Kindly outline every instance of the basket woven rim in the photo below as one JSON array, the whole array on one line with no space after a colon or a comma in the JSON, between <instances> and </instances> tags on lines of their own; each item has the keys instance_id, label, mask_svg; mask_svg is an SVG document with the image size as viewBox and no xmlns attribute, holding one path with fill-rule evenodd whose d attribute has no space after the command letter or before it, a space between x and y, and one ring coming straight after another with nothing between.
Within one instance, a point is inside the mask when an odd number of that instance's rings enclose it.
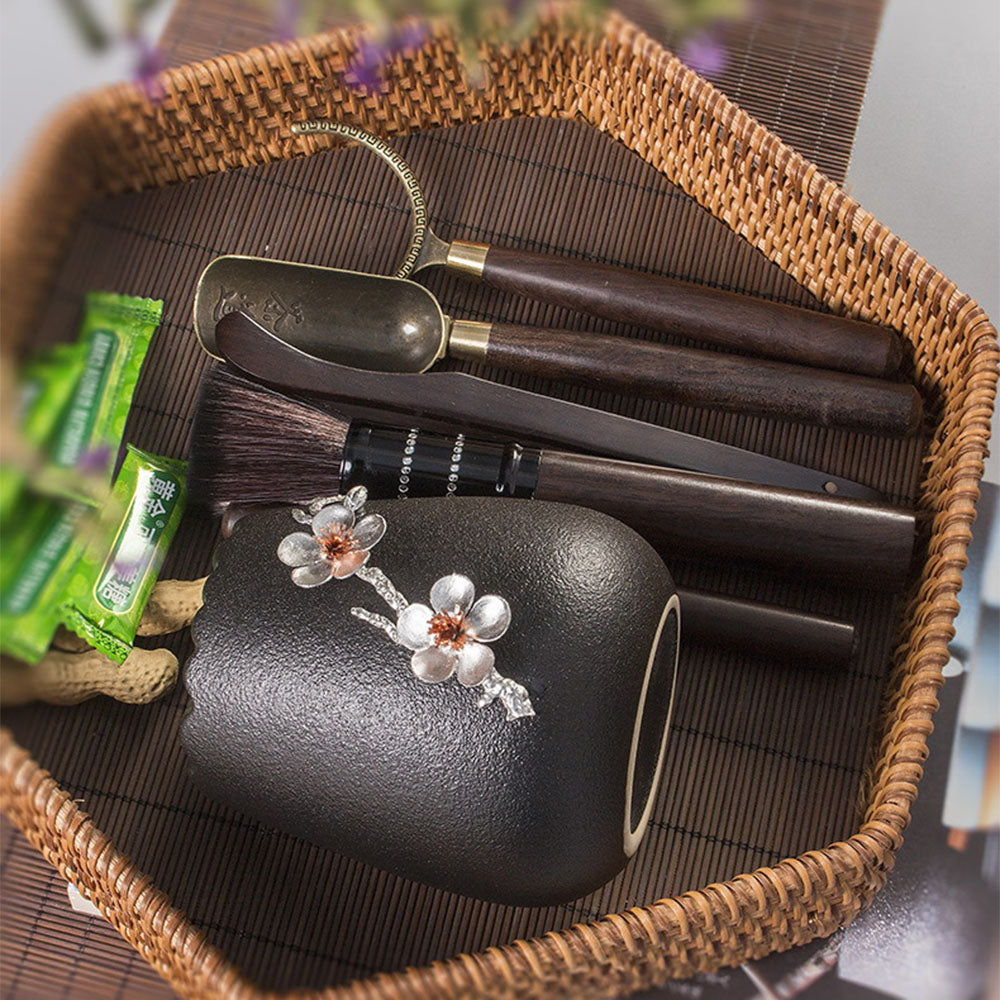
<instances>
[{"instance_id":1,"label":"basket woven rim","mask_svg":"<svg viewBox=\"0 0 1000 1000\"><path fill-rule=\"evenodd\" d=\"M871 779L872 793L864 823L850 838L729 880L534 939L312 994L328 997L505 995L594 997L638 988L825 936L863 910L883 882L908 822L947 653L989 434L1000 353L994 328L978 305L791 148L624 18L613 14L598 34L549 25L519 46L490 50L494 63L519 59L556 74L569 63L621 71L604 94L549 77L547 96L523 105L464 89L461 80L431 109L410 107L395 83L387 99L344 99L348 117L386 134L521 114L563 115L580 118L625 144L835 310L886 322L878 308L892 309L898 327L900 314L917 352L917 378L926 388L945 375L919 349L928 330L953 330L965 351L960 403L942 417L934 443L949 447L957 459L942 471L930 463L918 504L929 528L928 559L908 595L907 619L915 622L896 650L886 730ZM49 861L99 907L111 923L184 996L210 997L258 995L258 991L112 843L5 730L0 735L0 805ZM173 109L274 85L276 79L323 78L325 62L343 70L360 34L355 28L209 60L162 73L160 83ZM132 127L154 129L159 112L134 85L118 85L84 99L64 114L59 131L75 137L133 115ZM288 155L290 143L273 138L252 150L199 153L182 166L150 165L142 185L160 184ZM60 142L45 139L4 207L3 264L6 275L17 239L31 221L23 206L38 204L37 167ZM880 274L857 273L865 261L808 257L801 232L838 230L874 256ZM772 192L748 209L724 203L717 191L719 168L700 147L709 123L721 129L729 155L723 179L750 200L757 184ZM614 103L618 90L643 81L646 121L623 120ZM433 27L424 64L438 65L455 53L446 28ZM321 140L303 136L291 150L299 155L324 148ZM936 477L947 477L947 501L930 494ZM899 286L885 307L876 292L889 281ZM675 144L666 150L660 124ZM307 95L297 110L309 112Z\"/></svg>"}]
</instances>

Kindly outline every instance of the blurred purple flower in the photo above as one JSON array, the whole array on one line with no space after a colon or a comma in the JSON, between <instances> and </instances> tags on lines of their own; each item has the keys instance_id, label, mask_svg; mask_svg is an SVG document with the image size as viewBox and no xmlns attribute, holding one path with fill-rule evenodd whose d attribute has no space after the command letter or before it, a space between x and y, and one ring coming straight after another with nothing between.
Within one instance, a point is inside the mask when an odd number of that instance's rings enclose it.
<instances>
[{"instance_id":1,"label":"blurred purple flower","mask_svg":"<svg viewBox=\"0 0 1000 1000\"><path fill-rule=\"evenodd\" d=\"M278 40L287 41L296 37L299 33L299 27L301 15L301 0L276 0L275 32Z\"/></svg>"},{"instance_id":2,"label":"blurred purple flower","mask_svg":"<svg viewBox=\"0 0 1000 1000\"><path fill-rule=\"evenodd\" d=\"M725 46L714 29L708 28L688 37L679 45L678 57L699 74L710 76L722 72L728 61L728 54Z\"/></svg>"},{"instance_id":3,"label":"blurred purple flower","mask_svg":"<svg viewBox=\"0 0 1000 1000\"><path fill-rule=\"evenodd\" d=\"M377 89L380 82L380 76L379 71L382 65L389 60L390 56L388 45L370 38L363 38L359 46L357 55L350 67L360 88L369 91Z\"/></svg>"},{"instance_id":4,"label":"blurred purple flower","mask_svg":"<svg viewBox=\"0 0 1000 1000\"><path fill-rule=\"evenodd\" d=\"M361 89L369 91L376 90L382 82L381 70L392 58L399 54L409 52L421 46L427 38L427 26L421 23L411 21L392 28L381 37L366 37L361 40L356 58L349 68Z\"/></svg>"},{"instance_id":5,"label":"blurred purple flower","mask_svg":"<svg viewBox=\"0 0 1000 1000\"><path fill-rule=\"evenodd\" d=\"M129 36L129 41L136 55L136 63L135 76L142 87L148 100L155 103L166 96L163 87L158 78L158 74L166 67L162 51L138 32Z\"/></svg>"},{"instance_id":6,"label":"blurred purple flower","mask_svg":"<svg viewBox=\"0 0 1000 1000\"><path fill-rule=\"evenodd\" d=\"M111 448L107 445L100 445L81 454L76 463L76 470L82 475L107 475L112 459Z\"/></svg>"},{"instance_id":7,"label":"blurred purple flower","mask_svg":"<svg viewBox=\"0 0 1000 1000\"><path fill-rule=\"evenodd\" d=\"M400 26L397 32L398 42L398 52L411 51L423 45L428 36L427 26L423 23L415 21L409 21Z\"/></svg>"}]
</instances>

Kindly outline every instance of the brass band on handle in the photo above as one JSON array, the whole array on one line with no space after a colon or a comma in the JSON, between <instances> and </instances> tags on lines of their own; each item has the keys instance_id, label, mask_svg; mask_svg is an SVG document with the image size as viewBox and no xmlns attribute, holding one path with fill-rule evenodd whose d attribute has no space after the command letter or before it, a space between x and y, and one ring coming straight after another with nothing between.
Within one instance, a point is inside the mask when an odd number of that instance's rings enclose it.
<instances>
[{"instance_id":1,"label":"brass band on handle","mask_svg":"<svg viewBox=\"0 0 1000 1000\"><path fill-rule=\"evenodd\" d=\"M460 273L480 279L484 273L486 257L490 249L488 245L458 241L454 241L449 246L445 264L448 269Z\"/></svg>"},{"instance_id":2,"label":"brass band on handle","mask_svg":"<svg viewBox=\"0 0 1000 1000\"><path fill-rule=\"evenodd\" d=\"M479 361L486 359L489 340L492 329L492 323L463 320L452 320L448 339L447 354L454 358Z\"/></svg>"}]
</instances>

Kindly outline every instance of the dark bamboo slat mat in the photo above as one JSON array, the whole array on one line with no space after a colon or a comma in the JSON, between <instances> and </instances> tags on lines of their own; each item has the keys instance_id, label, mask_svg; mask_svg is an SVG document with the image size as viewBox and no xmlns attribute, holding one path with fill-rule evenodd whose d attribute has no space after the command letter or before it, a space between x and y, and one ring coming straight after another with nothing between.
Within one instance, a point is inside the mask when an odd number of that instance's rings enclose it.
<instances>
[{"instance_id":1,"label":"dark bamboo slat mat","mask_svg":"<svg viewBox=\"0 0 1000 1000\"><path fill-rule=\"evenodd\" d=\"M583 901L538 911L497 907L434 892L271 832L209 802L186 782L176 733L186 701L180 691L152 708L134 708L102 700L73 709L39 707L7 713L4 721L111 836L233 960L264 986L322 985L527 936L724 878L834 840L851 832L893 617L891 603L727 568L674 564L679 579L859 619L864 652L849 673L818 676L690 646L685 653L666 778L649 836L623 876ZM186 449L194 384L202 365L190 331L190 303L197 271L217 252L263 252L310 261L386 270L391 255L385 245L352 243L343 233L366 219L375 231L398 222L398 211L383 205L386 177L352 151L264 167L92 205L82 221L39 329L41 338L55 339L74 329L83 291L104 286L166 298L165 319L139 388L128 439L179 456ZM435 226L448 236L584 254L807 305L807 294L634 156L583 125L553 121L519 121L409 137L398 144L427 186ZM915 447L574 391L569 396L866 480L905 499L913 490L920 455ZM641 334L431 276L428 281L453 313ZM166 571L190 577L204 572L215 525L189 516ZM30 965L37 960L5 950L32 913L49 914L43 888L10 916L15 933L4 934L4 964ZM228 25L254 27L221 4L198 4L199 19L228 14ZM59 944L39 935L36 958L58 969ZM865 71L844 62L845 91L863 91ZM25 900L30 879L13 884L7 864L3 889ZM806 132L816 106L808 101L804 112L788 117ZM174 55L206 55L190 51L174 20ZM84 944L65 929L68 975L77 961L68 952ZM204 43L215 38L197 18L189 30ZM27 969L8 996L26 996ZM843 126L828 131L850 147ZM189 643L180 637L173 647L186 656Z\"/></svg>"},{"instance_id":2,"label":"dark bamboo slat mat","mask_svg":"<svg viewBox=\"0 0 1000 1000\"><path fill-rule=\"evenodd\" d=\"M128 997L142 1000L171 996L171 990L106 921L71 910L65 881L6 819L0 823L0 856L3 866L3 905L0 909L0 937L3 941L3 961L0 965L0 996L25 1000L102 1000L111 997Z\"/></svg>"}]
</instances>

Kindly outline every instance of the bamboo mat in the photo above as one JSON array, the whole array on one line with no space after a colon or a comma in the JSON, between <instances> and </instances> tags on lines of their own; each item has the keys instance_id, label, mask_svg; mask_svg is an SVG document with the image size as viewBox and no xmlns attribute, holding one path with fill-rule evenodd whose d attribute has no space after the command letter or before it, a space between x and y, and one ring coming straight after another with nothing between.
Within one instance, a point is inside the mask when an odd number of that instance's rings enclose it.
<instances>
[{"instance_id":1,"label":"bamboo mat","mask_svg":"<svg viewBox=\"0 0 1000 1000\"><path fill-rule=\"evenodd\" d=\"M5 822L0 833L0 856L3 866L3 905L0 909L0 936L3 942L3 961L0 965L0 997L40 997L49 1000L60 997L100 1000L113 996L130 997L143 1000L169 995L169 990L156 972L129 946L105 920L87 917L70 909L66 882L14 828Z\"/></svg>"},{"instance_id":2,"label":"bamboo mat","mask_svg":"<svg viewBox=\"0 0 1000 1000\"><path fill-rule=\"evenodd\" d=\"M181 690L144 709L100 700L72 709L36 707L5 713L5 724L192 921L259 984L272 987L321 986L537 934L724 878L828 843L851 833L894 620L893 602L724 567L671 563L681 581L856 619L863 651L851 670L835 674L811 673L688 645L683 656L667 771L647 839L621 877L585 899L541 910L500 907L433 891L270 831L205 799L187 782L176 732L187 702ZM387 270L392 254L384 241L356 239L364 221L376 234L400 225L400 203L385 204L386 177L356 149L258 168L91 205L82 219L39 327L40 340L60 339L75 328L84 291L101 286L166 299L164 321L145 368L126 435L142 447L179 456L186 452L195 383L203 365L189 325L197 272L218 252L258 253L363 269ZM426 187L435 227L446 236L589 256L809 306L809 295L631 153L580 123L523 119L411 136L395 143ZM761 21L745 27L721 83L790 139L796 134L835 177L845 168L881 5L772 2L757 5ZM147 970L130 970L126 945L112 961L107 928L65 911L64 897L23 863L24 842L8 836L2 888L18 902L5 907L2 995L11 997L76 995L79 982L105 984L107 995L150 996ZM919 447L576 391L565 396L866 480L904 501L912 495L919 465ZM253 43L267 27L255 6L184 1L168 29L166 51L175 62ZM435 275L425 279L452 314L647 335L513 299ZM205 572L216 525L193 513L182 527L164 575L195 576ZM183 636L171 644L182 658L191 650Z\"/></svg>"}]
</instances>

